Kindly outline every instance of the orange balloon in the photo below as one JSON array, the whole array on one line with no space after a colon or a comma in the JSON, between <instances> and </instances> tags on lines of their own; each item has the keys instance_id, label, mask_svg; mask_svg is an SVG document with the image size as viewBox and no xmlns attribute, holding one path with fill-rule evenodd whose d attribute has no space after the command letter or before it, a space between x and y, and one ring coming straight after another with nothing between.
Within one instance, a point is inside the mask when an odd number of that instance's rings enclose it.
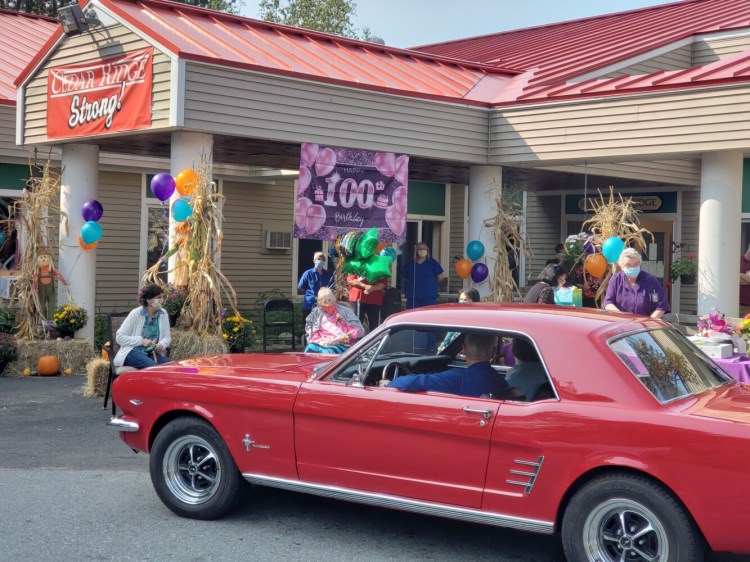
<instances>
[{"instance_id":1,"label":"orange balloon","mask_svg":"<svg viewBox=\"0 0 750 562\"><path fill-rule=\"evenodd\" d=\"M601 254L591 254L586 257L584 265L587 272L592 276L598 278L602 277L606 273L608 265L605 257Z\"/></svg>"},{"instance_id":2,"label":"orange balloon","mask_svg":"<svg viewBox=\"0 0 750 562\"><path fill-rule=\"evenodd\" d=\"M94 248L98 245L98 241L90 244L86 244L83 240L81 236L80 237L80 233L78 238L80 247L85 250L89 250Z\"/></svg>"},{"instance_id":3,"label":"orange balloon","mask_svg":"<svg viewBox=\"0 0 750 562\"><path fill-rule=\"evenodd\" d=\"M384 249L386 247L391 246L391 243L387 242L379 242L376 248L374 253L376 254L380 254L380 251Z\"/></svg>"},{"instance_id":4,"label":"orange balloon","mask_svg":"<svg viewBox=\"0 0 750 562\"><path fill-rule=\"evenodd\" d=\"M470 260L463 258L456 262L455 267L456 272L460 278L465 279L469 277L472 268L472 264Z\"/></svg>"},{"instance_id":5,"label":"orange balloon","mask_svg":"<svg viewBox=\"0 0 750 562\"><path fill-rule=\"evenodd\" d=\"M199 180L198 176L193 169L182 169L175 177L175 186L180 195L185 196L192 195Z\"/></svg>"}]
</instances>

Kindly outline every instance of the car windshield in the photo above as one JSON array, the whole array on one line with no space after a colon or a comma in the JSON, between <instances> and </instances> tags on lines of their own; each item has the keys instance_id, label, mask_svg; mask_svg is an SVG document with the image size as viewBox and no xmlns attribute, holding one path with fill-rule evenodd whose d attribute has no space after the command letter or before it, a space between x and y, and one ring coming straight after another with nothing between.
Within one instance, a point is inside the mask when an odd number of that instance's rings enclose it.
<instances>
[{"instance_id":1,"label":"car windshield","mask_svg":"<svg viewBox=\"0 0 750 562\"><path fill-rule=\"evenodd\" d=\"M617 356L660 403L665 403L692 395L699 394L733 380L677 331L669 329L659 329L629 334L611 341L610 346Z\"/></svg>"}]
</instances>

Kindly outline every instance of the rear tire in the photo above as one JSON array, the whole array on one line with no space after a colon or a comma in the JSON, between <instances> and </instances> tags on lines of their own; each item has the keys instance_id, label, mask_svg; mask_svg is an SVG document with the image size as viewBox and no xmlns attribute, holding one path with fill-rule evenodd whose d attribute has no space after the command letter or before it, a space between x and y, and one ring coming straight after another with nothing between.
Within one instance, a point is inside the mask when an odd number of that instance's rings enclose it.
<instances>
[{"instance_id":1,"label":"rear tire","mask_svg":"<svg viewBox=\"0 0 750 562\"><path fill-rule=\"evenodd\" d=\"M150 456L149 466L152 483L158 496L167 507L178 515L189 518L205 520L220 518L234 509L242 498L249 485L242 477L221 437L211 425L201 419L193 417L183 417L175 420L166 425L156 438Z\"/></svg>"},{"instance_id":2,"label":"rear tire","mask_svg":"<svg viewBox=\"0 0 750 562\"><path fill-rule=\"evenodd\" d=\"M657 560L661 562L699 562L704 560L705 546L702 536L689 515L676 498L663 487L642 476L622 474L606 476L594 479L581 488L573 497L565 511L562 524L562 540L566 558L572 561L618 562L624 560L635 562Z\"/></svg>"}]
</instances>

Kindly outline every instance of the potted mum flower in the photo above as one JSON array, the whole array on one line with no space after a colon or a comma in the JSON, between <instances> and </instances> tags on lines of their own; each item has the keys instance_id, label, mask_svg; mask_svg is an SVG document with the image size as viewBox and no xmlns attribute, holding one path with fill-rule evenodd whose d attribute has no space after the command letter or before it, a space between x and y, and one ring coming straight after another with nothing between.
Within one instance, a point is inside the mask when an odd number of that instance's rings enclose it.
<instances>
[{"instance_id":1,"label":"potted mum flower","mask_svg":"<svg viewBox=\"0 0 750 562\"><path fill-rule=\"evenodd\" d=\"M6 333L0 333L0 375L1 375L9 363L10 363L16 359L18 355L18 349L15 337L13 335Z\"/></svg>"},{"instance_id":2,"label":"potted mum flower","mask_svg":"<svg viewBox=\"0 0 750 562\"><path fill-rule=\"evenodd\" d=\"M56 327L60 332L63 337L72 337L75 332L85 326L88 320L88 315L85 309L83 309L73 304L69 303L58 308L53 318Z\"/></svg>"},{"instance_id":3,"label":"potted mum flower","mask_svg":"<svg viewBox=\"0 0 750 562\"><path fill-rule=\"evenodd\" d=\"M184 287L175 285L170 283L164 290L163 299L163 308L167 313L169 317L171 326L174 327L180 315L188 295L188 289Z\"/></svg>"},{"instance_id":4,"label":"potted mum flower","mask_svg":"<svg viewBox=\"0 0 750 562\"><path fill-rule=\"evenodd\" d=\"M670 269L670 280L674 281L679 277L682 284L690 285L695 283L697 272L697 266L694 260L694 254L688 254L687 258L680 258L674 261Z\"/></svg>"},{"instance_id":5,"label":"potted mum flower","mask_svg":"<svg viewBox=\"0 0 750 562\"><path fill-rule=\"evenodd\" d=\"M223 337L229 347L230 352L235 353L242 353L246 347L253 345L256 340L256 331L252 321L237 314L223 319L222 326Z\"/></svg>"}]
</instances>

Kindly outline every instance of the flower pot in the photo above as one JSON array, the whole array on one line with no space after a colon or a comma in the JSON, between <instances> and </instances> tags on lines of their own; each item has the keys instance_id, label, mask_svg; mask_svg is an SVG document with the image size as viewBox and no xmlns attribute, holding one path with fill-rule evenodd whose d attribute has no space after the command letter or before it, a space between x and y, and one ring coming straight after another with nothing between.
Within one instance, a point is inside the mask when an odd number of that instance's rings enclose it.
<instances>
[{"instance_id":1,"label":"flower pot","mask_svg":"<svg viewBox=\"0 0 750 562\"><path fill-rule=\"evenodd\" d=\"M58 329L59 334L62 339L73 339L74 337L75 332L73 331L62 330Z\"/></svg>"},{"instance_id":2,"label":"flower pot","mask_svg":"<svg viewBox=\"0 0 750 562\"><path fill-rule=\"evenodd\" d=\"M179 315L168 314L170 327L173 328L175 327L179 318Z\"/></svg>"},{"instance_id":3,"label":"flower pot","mask_svg":"<svg viewBox=\"0 0 750 562\"><path fill-rule=\"evenodd\" d=\"M695 275L687 274L684 274L680 275L680 280L683 285L692 285L695 283L695 279L696 279Z\"/></svg>"}]
</instances>

